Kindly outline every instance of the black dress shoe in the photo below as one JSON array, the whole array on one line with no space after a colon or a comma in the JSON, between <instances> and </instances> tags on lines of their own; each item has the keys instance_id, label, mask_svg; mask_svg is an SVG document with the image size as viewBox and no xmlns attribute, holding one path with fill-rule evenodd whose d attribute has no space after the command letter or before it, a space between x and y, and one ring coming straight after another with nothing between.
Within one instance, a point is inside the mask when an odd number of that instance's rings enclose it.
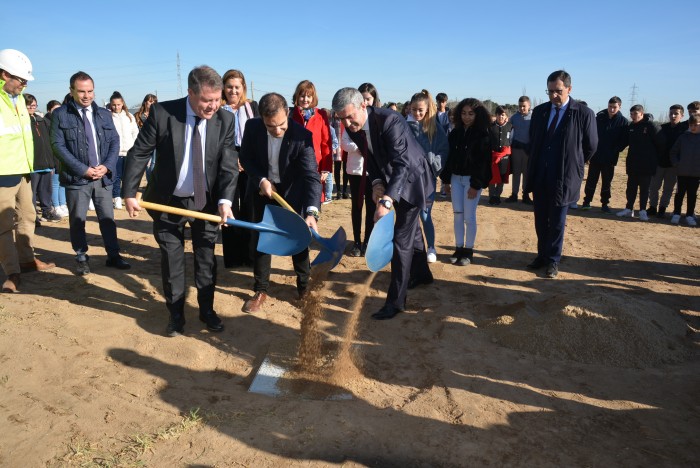
<instances>
[{"instance_id":1,"label":"black dress shoe","mask_svg":"<svg viewBox=\"0 0 700 468\"><path fill-rule=\"evenodd\" d=\"M533 261L526 266L529 269L539 269L547 265L546 261L540 257L536 257Z\"/></svg>"},{"instance_id":2,"label":"black dress shoe","mask_svg":"<svg viewBox=\"0 0 700 468\"><path fill-rule=\"evenodd\" d=\"M385 304L378 312L374 313L371 317L376 320L387 320L392 318L399 313L403 311L398 308Z\"/></svg>"},{"instance_id":3,"label":"black dress shoe","mask_svg":"<svg viewBox=\"0 0 700 468\"><path fill-rule=\"evenodd\" d=\"M421 285L428 285L433 283L435 281L431 273L430 276L423 277L419 278L411 278L409 279L407 289L413 289Z\"/></svg>"},{"instance_id":4,"label":"black dress shoe","mask_svg":"<svg viewBox=\"0 0 700 468\"><path fill-rule=\"evenodd\" d=\"M109 257L106 261L106 267L116 268L122 270L127 270L131 268L131 265L124 260L121 256L117 256L113 257Z\"/></svg>"},{"instance_id":5,"label":"black dress shoe","mask_svg":"<svg viewBox=\"0 0 700 468\"><path fill-rule=\"evenodd\" d=\"M547 267L546 273L546 277L552 279L557 277L558 273L558 264L554 262L551 262Z\"/></svg>"},{"instance_id":6,"label":"black dress shoe","mask_svg":"<svg viewBox=\"0 0 700 468\"><path fill-rule=\"evenodd\" d=\"M185 321L184 317L180 317L176 318L171 316L168 324L166 330L166 335L170 337L175 337L184 334L184 327Z\"/></svg>"},{"instance_id":7,"label":"black dress shoe","mask_svg":"<svg viewBox=\"0 0 700 468\"><path fill-rule=\"evenodd\" d=\"M210 313L200 313L199 318L203 323L205 323L208 330L214 332L220 332L224 330L224 326L222 322L215 312L211 311Z\"/></svg>"},{"instance_id":8,"label":"black dress shoe","mask_svg":"<svg viewBox=\"0 0 700 468\"><path fill-rule=\"evenodd\" d=\"M352 249L349 254L349 256L354 257L358 257L362 256L361 242L355 242Z\"/></svg>"}]
</instances>

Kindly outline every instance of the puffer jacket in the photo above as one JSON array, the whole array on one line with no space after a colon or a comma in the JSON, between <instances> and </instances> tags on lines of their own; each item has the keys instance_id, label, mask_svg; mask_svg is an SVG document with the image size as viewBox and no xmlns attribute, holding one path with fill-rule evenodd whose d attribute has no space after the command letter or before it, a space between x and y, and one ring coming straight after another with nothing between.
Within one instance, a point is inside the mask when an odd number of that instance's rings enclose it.
<instances>
[{"instance_id":1,"label":"puffer jacket","mask_svg":"<svg viewBox=\"0 0 700 468\"><path fill-rule=\"evenodd\" d=\"M626 136L629 124L628 120L619 112L611 119L606 108L596 115L596 122L599 140L597 148L590 161L592 163L599 164L605 166L615 166L619 158L619 153L625 149L626 145Z\"/></svg>"},{"instance_id":2,"label":"puffer jacket","mask_svg":"<svg viewBox=\"0 0 700 468\"><path fill-rule=\"evenodd\" d=\"M123 109L119 114L112 113L112 117L114 125L119 136L120 142L119 156L122 157L126 156L127 152L133 145L138 135L139 130L136 122L136 118L132 115L128 115Z\"/></svg>"},{"instance_id":3,"label":"puffer jacket","mask_svg":"<svg viewBox=\"0 0 700 468\"><path fill-rule=\"evenodd\" d=\"M60 162L60 178L61 185L85 185L90 181L84 177L89 167L88 146L81 114L72 99L70 102L53 111L51 122L51 142L53 153ZM92 106L95 129L97 136L99 152L99 163L107 167L108 173L102 178L103 186L112 185L119 151L119 136L114 126L110 111L99 107L93 101Z\"/></svg>"},{"instance_id":4,"label":"puffer jacket","mask_svg":"<svg viewBox=\"0 0 700 468\"><path fill-rule=\"evenodd\" d=\"M470 176L470 186L477 190L487 187L491 176L491 154L490 137L488 131L479 131L472 126L466 129L458 128L453 129L448 136L449 152L445 167L440 176L441 180L446 183L451 183L451 175Z\"/></svg>"},{"instance_id":5,"label":"puffer jacket","mask_svg":"<svg viewBox=\"0 0 700 468\"><path fill-rule=\"evenodd\" d=\"M55 159L52 152L50 138L50 122L41 116L35 114L30 117L32 127L32 131L34 143L34 154L33 171L39 171L55 168Z\"/></svg>"},{"instance_id":6,"label":"puffer jacket","mask_svg":"<svg viewBox=\"0 0 700 468\"><path fill-rule=\"evenodd\" d=\"M432 171L435 178L439 176L445 166L449 149L449 145L447 137L441 125L436 120L436 127L432 141L428 138L428 134L423 131L422 124L409 116L407 122L413 133L415 138L423 148Z\"/></svg>"},{"instance_id":7,"label":"puffer jacket","mask_svg":"<svg viewBox=\"0 0 700 468\"><path fill-rule=\"evenodd\" d=\"M670 152L671 163L677 168L677 175L687 177L700 177L700 134L687 131L679 136L673 146Z\"/></svg>"}]
</instances>

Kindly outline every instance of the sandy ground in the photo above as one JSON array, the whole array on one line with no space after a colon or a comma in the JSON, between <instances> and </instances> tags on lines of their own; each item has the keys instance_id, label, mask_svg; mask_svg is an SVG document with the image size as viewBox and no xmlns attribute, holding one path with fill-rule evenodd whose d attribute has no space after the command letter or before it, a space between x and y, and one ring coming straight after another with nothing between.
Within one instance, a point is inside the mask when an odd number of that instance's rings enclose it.
<instances>
[{"instance_id":1,"label":"sandy ground","mask_svg":"<svg viewBox=\"0 0 700 468\"><path fill-rule=\"evenodd\" d=\"M291 353L299 338L301 316L288 258L274 258L271 297L263 313L245 314L240 310L252 287L252 270L220 270L216 307L227 328L222 334L208 333L197 319L194 294L190 294L185 337L164 337L167 315L160 291L159 254L147 216L128 221L124 210L117 213L121 245L133 268L125 273L104 267L105 254L93 214L89 223L92 275L76 277L66 223L46 224L37 231L37 254L59 266L53 271L23 275L22 294L0 296L0 465L11 467L62 466L181 466L202 467L279 466L698 466L700 426L700 230L655 219L647 223L602 214L598 208L569 215L560 278L551 281L523 268L533 257L535 238L531 210L523 204L488 207L482 195L474 265L456 267L447 263L453 244L451 203L439 201L433 211L438 230L438 262L431 266L437 282L409 292L407 312L382 323L368 317L382 305L389 278L387 269L377 275L362 306L353 352L358 371L330 393L352 393L352 400L332 401L310 398L304 381L289 382L291 391L277 398L247 391L265 355ZM320 328L328 350L338 345L368 275L363 259L345 257L328 276L322 295L324 307ZM350 199L325 205L320 232L328 237L342 224L350 234ZM623 207L624 176L618 167L612 207Z\"/></svg>"}]
</instances>

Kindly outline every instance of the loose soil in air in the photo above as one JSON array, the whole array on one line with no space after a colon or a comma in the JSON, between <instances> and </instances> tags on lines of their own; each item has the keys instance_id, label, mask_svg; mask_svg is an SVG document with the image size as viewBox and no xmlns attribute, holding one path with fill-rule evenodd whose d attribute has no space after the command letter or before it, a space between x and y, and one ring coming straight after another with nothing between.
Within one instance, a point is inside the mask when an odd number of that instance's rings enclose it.
<instances>
[{"instance_id":1,"label":"loose soil in air","mask_svg":"<svg viewBox=\"0 0 700 468\"><path fill-rule=\"evenodd\" d=\"M451 202L438 200L431 211L436 227L438 261L430 265L436 282L409 291L406 311L385 322L369 318L383 305L389 285L388 267L370 282L364 259L345 256L315 291L322 314L306 316L297 294L291 258L273 257L268 301L259 314L240 312L253 284L252 269L223 269L220 244L216 248L220 263L214 307L226 327L222 333L210 333L199 323L191 253L187 257L188 294L184 337L166 338L167 313L161 292L160 255L147 213L131 221L123 210L115 210L123 255L133 266L126 272L105 267L106 256L94 212L89 212L87 224L91 275L76 277L67 223L46 223L37 229L36 250L41 259L58 264L52 271L22 274L21 294L0 294L0 466L179 466L406 467L450 466L595 467L622 466L699 467L697 452L700 421L700 230L654 218L647 222L603 214L594 200L592 210L569 212L559 277L553 281L524 267L534 258L536 241L531 208L519 202L490 207L483 198L477 210L478 228L473 265L458 267L447 262L454 245ZM321 349L303 355L311 370L322 369L324 381L313 381L329 395L348 393L353 399L337 401L291 392L278 398L247 392L261 361L280 343L291 343L289 358L296 361L303 320L314 319ZM342 225L350 233L351 199L325 204L318 231L328 238ZM617 166L611 208L624 208L625 174ZM332 371L342 362L354 363L337 381ZM309 387L308 375L295 383ZM343 361L343 346L348 346L348 361Z\"/></svg>"}]
</instances>

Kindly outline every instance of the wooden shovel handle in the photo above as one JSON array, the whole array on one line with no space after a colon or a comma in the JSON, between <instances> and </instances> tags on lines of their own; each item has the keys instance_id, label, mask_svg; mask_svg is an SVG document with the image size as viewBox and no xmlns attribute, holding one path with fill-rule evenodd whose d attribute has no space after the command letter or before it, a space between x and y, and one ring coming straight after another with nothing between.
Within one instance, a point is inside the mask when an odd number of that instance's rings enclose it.
<instances>
[{"instance_id":1,"label":"wooden shovel handle","mask_svg":"<svg viewBox=\"0 0 700 468\"><path fill-rule=\"evenodd\" d=\"M136 198L139 203L140 207L166 213L203 220L216 223L221 223L223 219L219 216L181 208L144 201L142 199L142 192L137 192Z\"/></svg>"}]
</instances>

